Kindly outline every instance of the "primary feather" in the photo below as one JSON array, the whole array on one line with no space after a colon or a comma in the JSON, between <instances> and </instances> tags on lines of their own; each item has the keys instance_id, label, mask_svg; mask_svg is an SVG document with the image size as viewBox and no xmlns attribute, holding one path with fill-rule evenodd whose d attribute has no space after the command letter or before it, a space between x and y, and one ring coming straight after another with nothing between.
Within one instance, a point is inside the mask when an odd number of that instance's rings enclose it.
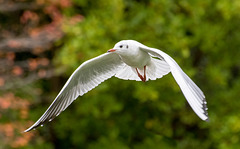
<instances>
[{"instance_id":1,"label":"primary feather","mask_svg":"<svg viewBox=\"0 0 240 149\"><path fill-rule=\"evenodd\" d=\"M120 70L123 66L124 64L118 55L114 53L105 53L95 58L88 60L78 67L70 77L60 92L52 103L46 111L39 119L39 120L30 127L25 132L29 131L41 125L47 121L50 121L60 114L63 111L80 95L81 96L92 89L97 86L102 82L109 78L110 78L115 75L116 72Z\"/></svg>"}]
</instances>

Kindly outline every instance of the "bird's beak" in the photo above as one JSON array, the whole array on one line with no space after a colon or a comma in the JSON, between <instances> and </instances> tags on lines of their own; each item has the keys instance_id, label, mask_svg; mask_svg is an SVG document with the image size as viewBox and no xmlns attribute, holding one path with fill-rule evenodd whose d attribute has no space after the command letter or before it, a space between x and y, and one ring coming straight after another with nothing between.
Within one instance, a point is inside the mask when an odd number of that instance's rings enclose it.
<instances>
[{"instance_id":1,"label":"bird's beak","mask_svg":"<svg viewBox=\"0 0 240 149\"><path fill-rule=\"evenodd\" d=\"M115 49L111 49L106 52L112 52L117 51Z\"/></svg>"}]
</instances>

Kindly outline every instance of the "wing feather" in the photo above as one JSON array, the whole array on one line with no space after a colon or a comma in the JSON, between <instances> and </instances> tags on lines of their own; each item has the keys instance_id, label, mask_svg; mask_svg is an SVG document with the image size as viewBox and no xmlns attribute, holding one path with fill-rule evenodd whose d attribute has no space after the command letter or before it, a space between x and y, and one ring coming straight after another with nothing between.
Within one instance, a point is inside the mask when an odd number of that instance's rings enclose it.
<instances>
[{"instance_id":1,"label":"wing feather","mask_svg":"<svg viewBox=\"0 0 240 149\"><path fill-rule=\"evenodd\" d=\"M77 68L74 72L70 77L60 92L49 107L45 112L32 126L28 128L25 132L32 130L41 125L47 121L51 121L56 117L70 105L79 95L81 96L91 90L102 82L109 78L110 78L116 74L124 65L124 64L121 59L117 54L113 53L106 53L99 56L89 60L85 62Z\"/></svg>"},{"instance_id":2,"label":"wing feather","mask_svg":"<svg viewBox=\"0 0 240 149\"><path fill-rule=\"evenodd\" d=\"M144 45L141 45L140 49L145 51L147 52L151 55L159 58L165 61L170 67L171 72L176 81L184 95L190 105L195 113L203 120L204 120L208 121L207 104L205 97L203 93L199 87L187 76L176 62L176 61L171 58L170 56L163 52L157 49L151 48Z\"/></svg>"}]
</instances>

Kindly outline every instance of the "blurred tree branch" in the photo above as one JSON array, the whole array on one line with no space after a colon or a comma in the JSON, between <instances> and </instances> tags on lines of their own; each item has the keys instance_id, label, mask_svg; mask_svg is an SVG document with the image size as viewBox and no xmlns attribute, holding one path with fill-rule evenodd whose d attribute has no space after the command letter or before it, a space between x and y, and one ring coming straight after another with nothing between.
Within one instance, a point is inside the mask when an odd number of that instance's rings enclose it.
<instances>
[{"instance_id":1,"label":"blurred tree branch","mask_svg":"<svg viewBox=\"0 0 240 149\"><path fill-rule=\"evenodd\" d=\"M37 5L37 4L33 2L29 3L23 3L17 2L19 3L9 1L5 1L1 3L0 8L0 12L4 13L8 13L17 11L22 10L27 10L25 9L32 10L39 9L43 6Z\"/></svg>"},{"instance_id":2,"label":"blurred tree branch","mask_svg":"<svg viewBox=\"0 0 240 149\"><path fill-rule=\"evenodd\" d=\"M41 31L41 33L35 37L26 36L24 37L15 37L7 39L0 41L0 51L5 52L10 52L8 51L17 52L32 51L37 48L45 49L45 50L49 49L54 42L59 39L62 35L61 33L57 31L58 33L55 32L51 33L50 34L45 31Z\"/></svg>"},{"instance_id":3,"label":"blurred tree branch","mask_svg":"<svg viewBox=\"0 0 240 149\"><path fill-rule=\"evenodd\" d=\"M0 86L0 90L3 90L16 89L29 84L36 81L40 79L46 78L50 78L54 76L54 69L52 68L44 68L46 69L41 69L37 71L30 73L27 77L21 78L23 77L14 77L14 78L7 75L1 76L0 77L8 81L5 86Z\"/></svg>"}]
</instances>

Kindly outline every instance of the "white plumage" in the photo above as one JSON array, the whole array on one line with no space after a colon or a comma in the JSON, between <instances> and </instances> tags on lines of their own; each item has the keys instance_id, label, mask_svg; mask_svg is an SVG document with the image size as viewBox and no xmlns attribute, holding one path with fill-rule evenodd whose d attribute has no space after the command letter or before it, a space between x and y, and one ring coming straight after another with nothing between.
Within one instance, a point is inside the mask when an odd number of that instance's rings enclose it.
<instances>
[{"instance_id":1,"label":"white plumage","mask_svg":"<svg viewBox=\"0 0 240 149\"><path fill-rule=\"evenodd\" d=\"M102 82L114 76L121 79L127 80L146 81L151 80L155 80L171 72L176 81L183 93L188 102L196 114L203 120L208 120L208 116L206 103L205 97L203 93L199 87L187 76L180 67L170 56L163 52L157 49L148 47L136 41L132 40L122 40L115 45L113 49L111 49L106 53L85 62L78 67L70 77L60 92L52 103L42 116L29 128L25 132L29 131L37 127L42 125L47 121L51 121L69 106L79 95L81 96L91 90L97 86Z\"/></svg>"}]
</instances>

